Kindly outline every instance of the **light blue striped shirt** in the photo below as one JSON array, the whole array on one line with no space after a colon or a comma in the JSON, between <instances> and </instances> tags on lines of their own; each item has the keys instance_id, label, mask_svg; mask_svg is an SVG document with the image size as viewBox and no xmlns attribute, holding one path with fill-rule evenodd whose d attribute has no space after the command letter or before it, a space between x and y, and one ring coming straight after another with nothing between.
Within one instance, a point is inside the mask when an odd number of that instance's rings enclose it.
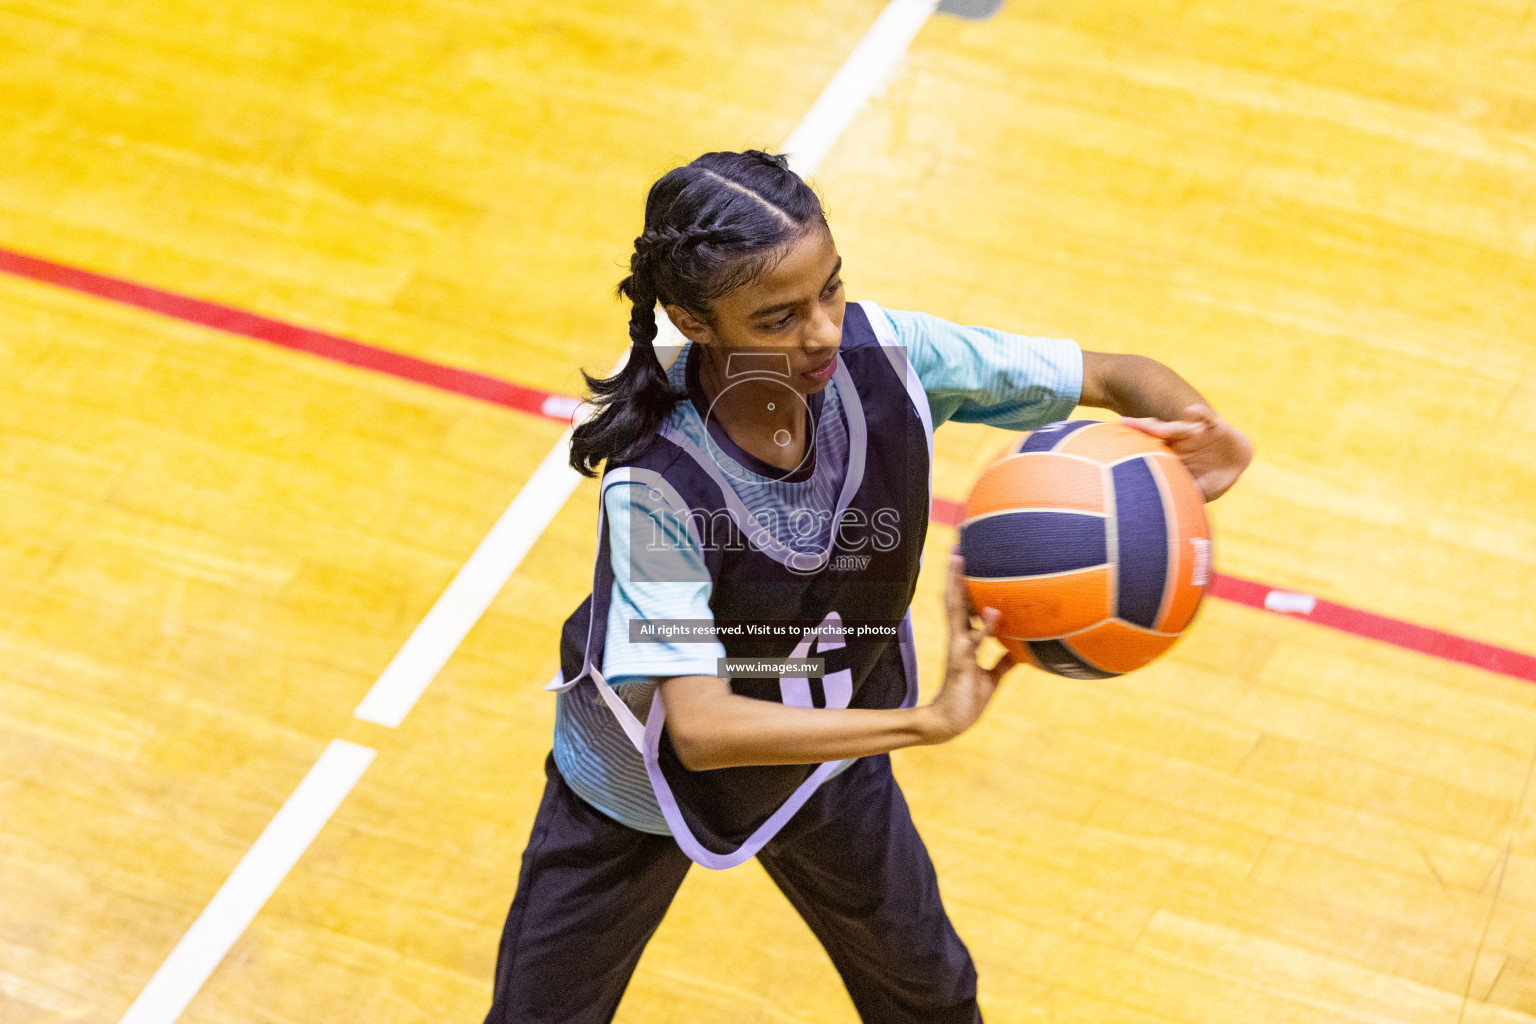
<instances>
[{"instance_id":1,"label":"light blue striped shirt","mask_svg":"<svg viewBox=\"0 0 1536 1024\"><path fill-rule=\"evenodd\" d=\"M604 675L643 722L659 679L688 675L713 675L725 649L718 643L630 643L628 625L632 619L710 619L711 583L702 552L676 519L650 498L642 484L620 483L606 487L603 499L614 579L606 630ZM1067 340L1021 336L983 327L957 325L928 314L875 309L889 321L928 398L934 427L949 420L983 423L1020 432L1068 416L1079 400L1082 382L1082 354L1076 343ZM580 687L558 695L554 741L555 760L564 780L585 801L627 826L652 834L669 834L640 757L608 708L590 687ZM834 382L828 384L813 435L815 467L805 480L775 480L753 472L719 449L691 401L680 401L668 423L730 466L726 477L750 482L736 489L751 513L770 509L778 514L762 520L786 525L794 508L832 508L848 463L848 430ZM630 540L637 522L662 543L645 552L637 580ZM667 373L674 387L683 391L690 346L684 348ZM781 542L821 550L829 536L793 537L783 533Z\"/></svg>"}]
</instances>

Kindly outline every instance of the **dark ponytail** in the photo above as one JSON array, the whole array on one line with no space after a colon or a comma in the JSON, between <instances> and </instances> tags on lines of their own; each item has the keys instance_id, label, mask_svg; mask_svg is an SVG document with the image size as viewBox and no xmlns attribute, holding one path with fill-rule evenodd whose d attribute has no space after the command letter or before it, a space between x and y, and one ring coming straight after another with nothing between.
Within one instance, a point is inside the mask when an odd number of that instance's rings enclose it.
<instances>
[{"instance_id":1,"label":"dark ponytail","mask_svg":"<svg viewBox=\"0 0 1536 1024\"><path fill-rule=\"evenodd\" d=\"M651 445L682 394L671 386L655 350L657 303L679 306L708 323L714 299L765 274L800 236L826 221L819 199L782 156L754 150L710 153L664 175L648 192L643 233L636 239L629 263L630 273L618 285L617 294L631 303L629 330L631 350L625 365L614 375L603 379L583 372L594 412L574 429L569 464L583 475L593 476L599 463L626 461Z\"/></svg>"}]
</instances>

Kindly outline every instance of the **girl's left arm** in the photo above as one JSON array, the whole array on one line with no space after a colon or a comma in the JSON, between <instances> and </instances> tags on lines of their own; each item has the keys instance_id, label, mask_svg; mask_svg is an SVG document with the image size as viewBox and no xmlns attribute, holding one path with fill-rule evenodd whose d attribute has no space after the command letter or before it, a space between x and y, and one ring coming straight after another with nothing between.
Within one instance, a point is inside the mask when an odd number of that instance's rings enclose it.
<instances>
[{"instance_id":1,"label":"girl's left arm","mask_svg":"<svg viewBox=\"0 0 1536 1024\"><path fill-rule=\"evenodd\" d=\"M1243 432L1222 418L1193 386L1169 367L1144 356L1083 351L1082 404L1112 410L1125 418L1121 421L1165 442L1178 456L1200 486L1207 501L1213 501L1231 487L1253 459L1253 444Z\"/></svg>"}]
</instances>

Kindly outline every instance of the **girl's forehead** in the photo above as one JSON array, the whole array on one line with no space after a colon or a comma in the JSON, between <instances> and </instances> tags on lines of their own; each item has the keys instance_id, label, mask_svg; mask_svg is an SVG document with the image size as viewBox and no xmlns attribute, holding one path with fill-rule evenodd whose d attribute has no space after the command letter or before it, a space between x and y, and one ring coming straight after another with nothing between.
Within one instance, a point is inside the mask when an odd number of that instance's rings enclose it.
<instances>
[{"instance_id":1,"label":"girl's forehead","mask_svg":"<svg viewBox=\"0 0 1536 1024\"><path fill-rule=\"evenodd\" d=\"M829 230L817 228L795 240L786 253L761 276L724 297L734 305L740 305L754 310L771 303L794 301L819 294L838 267L839 257Z\"/></svg>"}]
</instances>

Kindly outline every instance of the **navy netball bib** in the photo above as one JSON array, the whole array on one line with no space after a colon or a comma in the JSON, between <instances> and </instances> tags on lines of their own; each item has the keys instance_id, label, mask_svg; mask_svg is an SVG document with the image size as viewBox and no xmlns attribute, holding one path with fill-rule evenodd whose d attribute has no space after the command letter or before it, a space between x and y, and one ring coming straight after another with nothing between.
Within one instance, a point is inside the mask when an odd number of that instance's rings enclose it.
<instances>
[{"instance_id":1,"label":"navy netball bib","mask_svg":"<svg viewBox=\"0 0 1536 1024\"><path fill-rule=\"evenodd\" d=\"M917 683L908 612L928 523L932 432L926 397L879 309L848 304L834 377L846 422L848 458L845 474L824 507L796 509L801 525L769 522L741 496L748 483L735 459L722 458L713 444L669 425L642 454L604 474L604 489L618 483L644 483L703 551L712 585L713 628L729 659L816 658L824 664L820 677L730 677L733 693L808 708L898 708L915 702ZM755 854L843 762L727 768L694 772L684 768L670 743L659 691L643 724L606 683L602 670L612 575L607 524L601 522L593 593L568 619L562 632L560 689L591 685L612 710L641 754L664 817L681 848L696 862L715 869L741 863Z\"/></svg>"}]
</instances>

